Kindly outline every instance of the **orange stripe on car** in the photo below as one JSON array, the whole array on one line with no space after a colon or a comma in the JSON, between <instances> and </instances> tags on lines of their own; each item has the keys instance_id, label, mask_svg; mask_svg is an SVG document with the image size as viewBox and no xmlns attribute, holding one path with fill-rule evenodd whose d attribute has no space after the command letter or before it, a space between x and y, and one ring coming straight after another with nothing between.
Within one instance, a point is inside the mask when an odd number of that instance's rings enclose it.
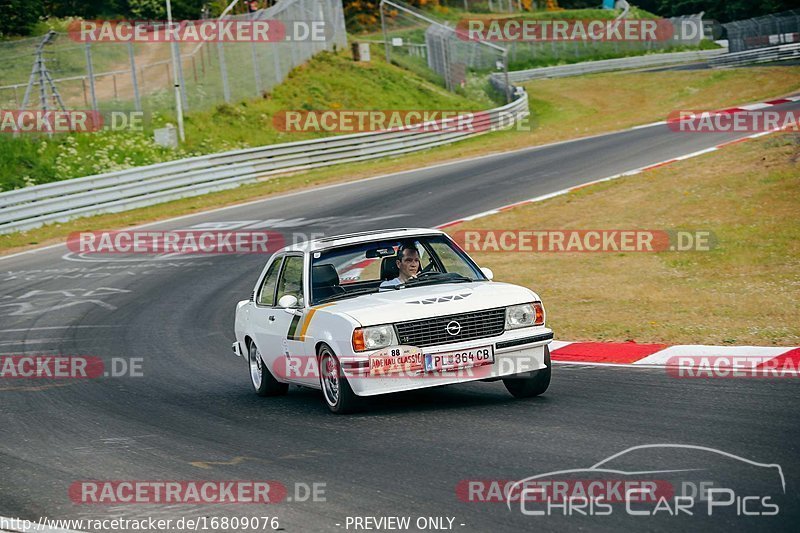
<instances>
[{"instance_id":1,"label":"orange stripe on car","mask_svg":"<svg viewBox=\"0 0 800 533\"><path fill-rule=\"evenodd\" d=\"M317 310L326 307L331 306L336 304L334 303L327 303L329 304L324 304L311 308L305 318L305 321L301 329L299 337L300 340L305 340L305 336L308 329L311 321L313 317Z\"/></svg>"}]
</instances>

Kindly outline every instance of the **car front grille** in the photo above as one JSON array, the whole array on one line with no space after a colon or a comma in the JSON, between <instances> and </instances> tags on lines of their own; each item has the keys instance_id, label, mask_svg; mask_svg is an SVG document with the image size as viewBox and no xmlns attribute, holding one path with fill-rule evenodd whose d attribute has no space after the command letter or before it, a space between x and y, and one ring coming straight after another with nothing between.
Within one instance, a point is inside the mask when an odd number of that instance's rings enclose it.
<instances>
[{"instance_id":1,"label":"car front grille","mask_svg":"<svg viewBox=\"0 0 800 533\"><path fill-rule=\"evenodd\" d=\"M396 323L400 344L420 347L424 347L497 336L504 332L505 324L505 307L466 313L436 317L428 319ZM448 332L448 324L451 324L451 331L455 331L455 327L451 322L457 322L461 329L454 335Z\"/></svg>"}]
</instances>

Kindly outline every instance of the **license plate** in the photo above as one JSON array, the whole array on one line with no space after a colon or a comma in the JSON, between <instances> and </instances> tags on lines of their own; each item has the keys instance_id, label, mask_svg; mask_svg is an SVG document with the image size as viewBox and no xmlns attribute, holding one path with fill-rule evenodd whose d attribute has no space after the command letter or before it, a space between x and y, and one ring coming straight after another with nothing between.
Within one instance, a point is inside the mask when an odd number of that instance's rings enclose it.
<instances>
[{"instance_id":1,"label":"license plate","mask_svg":"<svg viewBox=\"0 0 800 533\"><path fill-rule=\"evenodd\" d=\"M494 363L493 346L487 346L463 350L431 354L425 354L425 372L440 371L445 371L484 365Z\"/></svg>"},{"instance_id":2,"label":"license plate","mask_svg":"<svg viewBox=\"0 0 800 533\"><path fill-rule=\"evenodd\" d=\"M421 371L424 366L424 356L419 348L407 346L397 346L382 350L370 356L369 363L370 375L382 375L396 373L412 373Z\"/></svg>"}]
</instances>

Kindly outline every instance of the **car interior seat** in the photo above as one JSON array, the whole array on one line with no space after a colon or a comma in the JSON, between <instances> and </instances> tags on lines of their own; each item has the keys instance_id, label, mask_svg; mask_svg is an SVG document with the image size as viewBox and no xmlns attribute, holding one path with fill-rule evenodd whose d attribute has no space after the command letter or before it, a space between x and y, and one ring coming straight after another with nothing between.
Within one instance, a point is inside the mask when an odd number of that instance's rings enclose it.
<instances>
[{"instance_id":1,"label":"car interior seat","mask_svg":"<svg viewBox=\"0 0 800 533\"><path fill-rule=\"evenodd\" d=\"M396 263L397 259L397 256L390 256L388 257L384 257L381 262L380 273L380 277L382 281L388 281L398 277L399 275L399 269Z\"/></svg>"},{"instance_id":2,"label":"car interior seat","mask_svg":"<svg viewBox=\"0 0 800 533\"><path fill-rule=\"evenodd\" d=\"M338 274L335 268L332 264L324 264L320 265L316 265L312 267L312 290L314 300L324 299L334 295L346 292L344 288L340 286L340 282Z\"/></svg>"}]
</instances>

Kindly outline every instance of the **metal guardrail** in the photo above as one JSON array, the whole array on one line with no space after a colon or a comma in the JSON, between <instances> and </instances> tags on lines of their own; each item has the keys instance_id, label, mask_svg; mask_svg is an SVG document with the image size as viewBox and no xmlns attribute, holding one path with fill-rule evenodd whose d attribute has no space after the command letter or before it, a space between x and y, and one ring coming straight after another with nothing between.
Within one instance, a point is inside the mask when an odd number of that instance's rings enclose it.
<instances>
[{"instance_id":1,"label":"metal guardrail","mask_svg":"<svg viewBox=\"0 0 800 533\"><path fill-rule=\"evenodd\" d=\"M792 43L773 47L756 49L747 51L733 53L711 59L708 63L713 67L728 67L795 59L800 59L800 43Z\"/></svg>"},{"instance_id":2,"label":"metal guardrail","mask_svg":"<svg viewBox=\"0 0 800 533\"><path fill-rule=\"evenodd\" d=\"M50 223L67 221L82 216L123 211L168 201L236 187L275 174L396 155L427 149L511 125L528 114L528 99L523 89L516 89L516 100L501 107L475 114L471 129L459 127L455 122L437 126L431 122L422 127L352 134L225 152L41 185L0 193L0 234L35 228Z\"/></svg>"},{"instance_id":3,"label":"metal guardrail","mask_svg":"<svg viewBox=\"0 0 800 533\"><path fill-rule=\"evenodd\" d=\"M614 59L584 62L572 64L509 72L509 81L513 83L536 79L575 76L579 75L629 69L660 66L710 60L727 53L726 48L725 49L711 50L651 54ZM492 76L497 77L497 73Z\"/></svg>"}]
</instances>

